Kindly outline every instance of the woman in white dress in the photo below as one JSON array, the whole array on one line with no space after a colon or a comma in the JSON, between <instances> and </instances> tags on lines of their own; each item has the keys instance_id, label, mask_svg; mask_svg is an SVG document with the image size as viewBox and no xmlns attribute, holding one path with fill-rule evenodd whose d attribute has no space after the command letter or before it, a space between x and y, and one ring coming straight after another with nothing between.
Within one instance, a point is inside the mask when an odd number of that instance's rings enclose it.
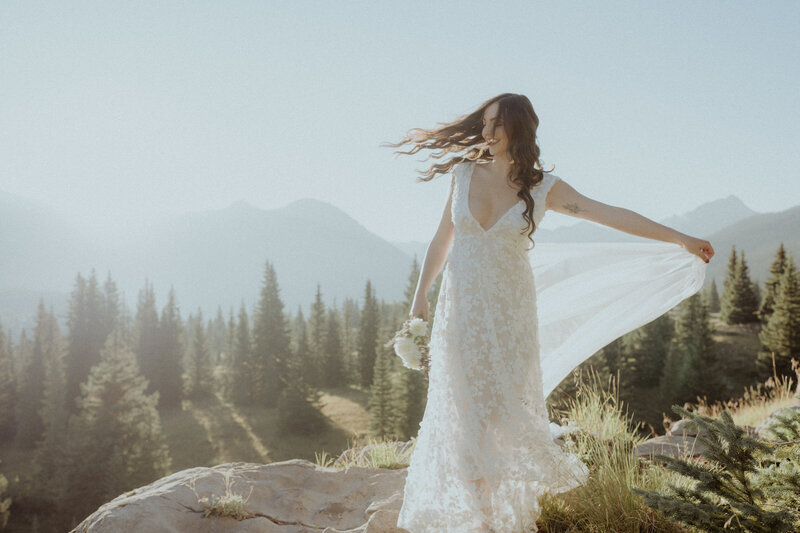
<instances>
[{"instance_id":1,"label":"woman in white dress","mask_svg":"<svg viewBox=\"0 0 800 533\"><path fill-rule=\"evenodd\" d=\"M446 261L431 337L428 398L405 483L403 504L396 525L413 533L523 532L535 530L539 514L538 497L544 492L562 492L583 484L589 471L578 458L561 450L552 440L544 398L570 369L592 354L583 353L596 345L580 343L589 338L605 343L661 313L699 288L703 272L695 263L707 263L714 254L711 244L657 223L634 212L589 199L541 166L536 136L538 118L529 100L523 95L504 93L488 100L471 114L433 130L416 129L393 147L414 143L409 155L423 149L441 149L441 154L468 150L462 155L432 166L420 182L452 171L450 190L441 221L426 253L409 317L430 318L426 295ZM594 295L592 286L581 287L587 303L572 299L589 312L574 314L542 329L537 301L538 286L534 279L533 233L548 209L597 222L628 233L677 245L659 253L636 250L634 260L606 267L632 273ZM600 335L586 316L605 316L591 306L597 301L609 314L614 302L631 293L648 302L656 298L660 303L640 312L641 303L634 303L632 319ZM590 263L608 263L575 256L570 264L554 262L561 287L573 288L591 278L571 273L594 268ZM658 291L647 296L629 283L651 287L666 279ZM545 270L535 276L551 284L552 273ZM558 355L557 347L568 347L569 356ZM551 330L561 335L557 341L547 337ZM612 276L597 275L599 286ZM651 280L640 276L643 263Z\"/></svg>"}]
</instances>

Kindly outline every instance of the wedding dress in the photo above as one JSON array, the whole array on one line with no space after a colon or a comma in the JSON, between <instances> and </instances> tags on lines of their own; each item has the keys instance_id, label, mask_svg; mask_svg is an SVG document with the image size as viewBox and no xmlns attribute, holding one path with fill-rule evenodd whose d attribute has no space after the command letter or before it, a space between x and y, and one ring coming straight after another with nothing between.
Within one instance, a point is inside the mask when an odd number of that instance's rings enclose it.
<instances>
[{"instance_id":1,"label":"wedding dress","mask_svg":"<svg viewBox=\"0 0 800 533\"><path fill-rule=\"evenodd\" d=\"M468 209L469 189L475 162L456 164L451 213L455 234L443 275L430 342L431 363L426 407L405 481L403 502L396 525L413 533L466 533L487 531L486 524L498 533L537 531L535 523L540 513L538 499L544 492L559 493L585 483L589 469L575 456L562 450L552 439L544 398L577 365L612 340L658 317L702 286L706 263L677 245L663 243L537 244L531 251L527 232L521 234L525 204L520 200L487 229L483 228ZM558 176L549 173L530 191L535 202L533 217L538 227L545 213L545 198Z\"/></svg>"}]
</instances>

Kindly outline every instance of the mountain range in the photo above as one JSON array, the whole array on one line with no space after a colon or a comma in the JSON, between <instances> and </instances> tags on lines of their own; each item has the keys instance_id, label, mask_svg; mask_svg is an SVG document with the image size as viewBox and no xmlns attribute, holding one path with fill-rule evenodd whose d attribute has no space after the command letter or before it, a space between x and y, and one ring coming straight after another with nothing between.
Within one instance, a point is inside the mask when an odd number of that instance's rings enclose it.
<instances>
[{"instance_id":1,"label":"mountain range","mask_svg":"<svg viewBox=\"0 0 800 533\"><path fill-rule=\"evenodd\" d=\"M319 283L325 304L333 305L347 297L362 300L368 278L380 300L402 300L414 255L422 263L428 242L388 242L367 229L338 208L319 200L301 199L277 209L261 209L240 200L223 209L186 213L142 227L132 228L111 243L83 234L68 218L41 203L0 191L0 323L15 336L23 327L31 331L39 298L54 308L62 326L65 322L70 294L78 272L86 278L94 268L101 284L109 274L116 283L132 312L146 279L153 283L159 309L166 301L168 291L173 285L183 317L200 309L206 319L220 307L226 318L243 303L251 314L259 296L267 260L275 267L286 312L294 314L301 305L306 315ZM753 277L764 282L774 252L781 240L800 260L800 206L777 213L755 213L733 195L661 221L687 234L710 239L717 253L707 273L721 284L731 244L745 250ZM642 240L584 220L572 226L536 230L537 242L585 242Z\"/></svg>"}]
</instances>

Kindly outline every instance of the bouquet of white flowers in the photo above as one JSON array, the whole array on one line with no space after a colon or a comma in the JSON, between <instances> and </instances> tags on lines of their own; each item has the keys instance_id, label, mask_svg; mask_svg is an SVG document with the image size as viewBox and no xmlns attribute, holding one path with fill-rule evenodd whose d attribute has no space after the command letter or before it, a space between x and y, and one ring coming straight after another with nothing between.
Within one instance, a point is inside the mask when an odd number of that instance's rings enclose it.
<instances>
[{"instance_id":1,"label":"bouquet of white flowers","mask_svg":"<svg viewBox=\"0 0 800 533\"><path fill-rule=\"evenodd\" d=\"M420 318L416 317L405 321L401 330L397 331L392 339L384 345L385 347L394 346L394 351L402 360L405 367L417 370L422 370L427 378L429 374L429 350L428 323Z\"/></svg>"}]
</instances>

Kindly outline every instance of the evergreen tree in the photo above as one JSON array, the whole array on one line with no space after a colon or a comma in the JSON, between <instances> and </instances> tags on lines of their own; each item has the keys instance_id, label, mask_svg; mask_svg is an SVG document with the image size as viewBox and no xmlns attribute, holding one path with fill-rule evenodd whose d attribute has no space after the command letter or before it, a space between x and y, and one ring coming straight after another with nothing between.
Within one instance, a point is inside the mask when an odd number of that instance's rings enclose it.
<instances>
[{"instance_id":1,"label":"evergreen tree","mask_svg":"<svg viewBox=\"0 0 800 533\"><path fill-rule=\"evenodd\" d=\"M230 372L232 384L230 389L231 399L235 405L246 405L253 402L253 380L252 341L248 317L244 302L241 302L233 345L233 349L230 360L231 368Z\"/></svg>"},{"instance_id":2,"label":"evergreen tree","mask_svg":"<svg viewBox=\"0 0 800 533\"><path fill-rule=\"evenodd\" d=\"M292 356L305 383L309 383L313 374L310 372L311 362L311 351L308 333L308 328L301 306L298 305L298 310L295 318L293 322Z\"/></svg>"},{"instance_id":3,"label":"evergreen tree","mask_svg":"<svg viewBox=\"0 0 800 533\"><path fill-rule=\"evenodd\" d=\"M343 351L345 358L346 379L348 384L357 384L361 382L358 358L357 339L359 327L359 318L360 312L357 301L354 299L346 298L343 305L343 329L342 333L343 345Z\"/></svg>"},{"instance_id":4,"label":"evergreen tree","mask_svg":"<svg viewBox=\"0 0 800 533\"><path fill-rule=\"evenodd\" d=\"M399 362L399 358L394 356L393 348L387 348L381 345L382 350L386 349L388 358L394 361L396 370L393 393L394 417L392 421L395 435L400 439L407 440L416 435L423 416L427 399L427 382L422 372L407 368ZM397 325L397 330L407 318L412 305L420 272L419 264L415 255L405 292L405 300L402 309L403 313ZM388 333L389 339L393 335L393 331Z\"/></svg>"},{"instance_id":5,"label":"evergreen tree","mask_svg":"<svg viewBox=\"0 0 800 533\"><path fill-rule=\"evenodd\" d=\"M368 408L370 415L370 431L372 436L382 440L395 437L396 415L394 411L394 400L392 392L392 382L390 372L390 360L383 350L379 350L376 358Z\"/></svg>"},{"instance_id":6,"label":"evergreen tree","mask_svg":"<svg viewBox=\"0 0 800 533\"><path fill-rule=\"evenodd\" d=\"M166 409L181 405L183 397L182 391L183 387L183 326L176 300L174 290L171 286L168 298L168 302L162 310L158 328L158 347L156 352L160 354L160 370L153 378L155 383L154 387L159 393L160 408Z\"/></svg>"},{"instance_id":7,"label":"evergreen tree","mask_svg":"<svg viewBox=\"0 0 800 533\"><path fill-rule=\"evenodd\" d=\"M374 295L372 288L371 281L367 280L358 336L358 354L360 377L360 384L365 390L369 388L372 382L374 369L376 362L377 352L378 334L380 319L378 308L378 303Z\"/></svg>"},{"instance_id":8,"label":"evergreen tree","mask_svg":"<svg viewBox=\"0 0 800 533\"><path fill-rule=\"evenodd\" d=\"M634 331L625 339L629 341L627 350L633 362L631 377L632 384L638 387L650 388L658 385L668 355L670 343L673 335L675 326L672 319L666 313Z\"/></svg>"},{"instance_id":9,"label":"evergreen tree","mask_svg":"<svg viewBox=\"0 0 800 533\"><path fill-rule=\"evenodd\" d=\"M126 321L129 317L125 316L124 307L121 303L118 289L109 272L108 271L106 280L103 285L103 294L100 300L102 322L102 326L101 330L102 334L101 349L104 344L107 336L119 324L125 331L128 325ZM91 277L95 277L94 269Z\"/></svg>"},{"instance_id":10,"label":"evergreen tree","mask_svg":"<svg viewBox=\"0 0 800 533\"><path fill-rule=\"evenodd\" d=\"M226 332L224 353L225 352L227 358L230 358L233 352L235 344L236 334L236 322L233 307L231 307L229 311L229 315Z\"/></svg>"},{"instance_id":11,"label":"evergreen tree","mask_svg":"<svg viewBox=\"0 0 800 533\"><path fill-rule=\"evenodd\" d=\"M778 285L786 267L787 261L786 252L782 241L781 242L774 259L770 267L770 275L765 284L765 289L758 312L758 316L762 324L766 324L773 311Z\"/></svg>"},{"instance_id":12,"label":"evergreen tree","mask_svg":"<svg viewBox=\"0 0 800 533\"><path fill-rule=\"evenodd\" d=\"M720 399L727 392L713 338L713 330L708 309L698 293L687 299L683 307L682 312L676 324L676 339L678 349L688 354L690 363L689 368L688 391L693 397L704 396L713 401Z\"/></svg>"},{"instance_id":13,"label":"evergreen tree","mask_svg":"<svg viewBox=\"0 0 800 533\"><path fill-rule=\"evenodd\" d=\"M33 461L34 467L33 476L38 493L44 500L59 501L62 496L61 492L65 483L63 466L68 460L64 452L64 441L67 434L69 412L66 400L65 361L65 345L59 338L54 349L45 360L45 375L43 401L39 414L44 426L43 438L37 443ZM56 331L58 324L54 322ZM54 316L51 308L50 315Z\"/></svg>"},{"instance_id":14,"label":"evergreen tree","mask_svg":"<svg viewBox=\"0 0 800 533\"><path fill-rule=\"evenodd\" d=\"M344 378L345 374L340 327L337 308L328 308L324 352L324 385L328 387L339 387L344 385Z\"/></svg>"},{"instance_id":15,"label":"evergreen tree","mask_svg":"<svg viewBox=\"0 0 800 533\"><path fill-rule=\"evenodd\" d=\"M728 324L744 324L758 321L757 311L758 303L749 274L749 269L745 257L744 251L741 250L737 260L734 249L729 265L729 271L726 281L721 308L721 319ZM732 278L730 271L731 265L733 265L733 273Z\"/></svg>"},{"instance_id":16,"label":"evergreen tree","mask_svg":"<svg viewBox=\"0 0 800 533\"><path fill-rule=\"evenodd\" d=\"M184 381L184 393L187 397L198 398L213 394L213 376L210 352L208 346L207 338L202 316L202 311L198 307L197 316L194 320L191 348L187 362L187 369Z\"/></svg>"},{"instance_id":17,"label":"evergreen tree","mask_svg":"<svg viewBox=\"0 0 800 533\"><path fill-rule=\"evenodd\" d=\"M762 347L757 359L759 367L763 374L771 373L772 365L772 357L774 353L776 370L779 375L795 376L791 366L792 358L800 359L800 278L791 255L789 255L782 275L777 286L773 310L769 317L767 324L763 326L759 336Z\"/></svg>"},{"instance_id":18,"label":"evergreen tree","mask_svg":"<svg viewBox=\"0 0 800 533\"><path fill-rule=\"evenodd\" d=\"M100 353L107 337L118 318L118 302L113 282L107 281L105 296L99 289L94 270L93 269L90 278L86 281L79 273L76 279L75 287L71 296L67 325L69 330L65 372L66 372L67 399L70 413L76 413L77 407L75 401L80 394L80 385L88 376L90 368L100 361Z\"/></svg>"},{"instance_id":19,"label":"evergreen tree","mask_svg":"<svg viewBox=\"0 0 800 533\"><path fill-rule=\"evenodd\" d=\"M16 374L11 353L2 324L0 324L0 443L11 440L16 435L17 420L15 415L18 402L17 387L18 387Z\"/></svg>"},{"instance_id":20,"label":"evergreen tree","mask_svg":"<svg viewBox=\"0 0 800 533\"><path fill-rule=\"evenodd\" d=\"M723 291L721 301L720 319L724 322L730 324L731 315L735 314L736 296L734 286L735 288L738 267L737 254L734 246L732 246L727 266L726 275L723 281Z\"/></svg>"},{"instance_id":21,"label":"evergreen tree","mask_svg":"<svg viewBox=\"0 0 800 533\"><path fill-rule=\"evenodd\" d=\"M92 512L100 505L131 489L150 483L167 474L170 467L170 459L162 431L160 418L157 410L158 392L146 395L147 382L140 374L129 336L119 326L110 334L101 355L101 361L93 367L86 383L82 384L78 415L71 417L68 428L66 452L68 459L63 465L65 485L59 502L63 512L67 512L74 524Z\"/></svg>"},{"instance_id":22,"label":"evergreen tree","mask_svg":"<svg viewBox=\"0 0 800 533\"><path fill-rule=\"evenodd\" d=\"M227 326L223 316L221 306L218 306L215 318L209 323L208 332L209 347L211 354L212 367L219 365L221 361L221 357L225 350L227 330Z\"/></svg>"},{"instance_id":23,"label":"evergreen tree","mask_svg":"<svg viewBox=\"0 0 800 533\"><path fill-rule=\"evenodd\" d=\"M254 319L253 333L254 343L253 349L254 373L254 399L264 407L276 406L282 391L288 383L288 370L290 339L287 320L283 312L284 305L280 298L280 291L275 270L271 263L267 261L264 278L264 282Z\"/></svg>"},{"instance_id":24,"label":"evergreen tree","mask_svg":"<svg viewBox=\"0 0 800 533\"><path fill-rule=\"evenodd\" d=\"M311 366L305 370L309 378L309 384L314 387L318 387L322 385L324 370L324 364L326 337L326 310L322 299L320 283L318 283L314 301L311 306L310 315L308 321L308 328L309 344L311 359Z\"/></svg>"},{"instance_id":25,"label":"evergreen tree","mask_svg":"<svg viewBox=\"0 0 800 533\"><path fill-rule=\"evenodd\" d=\"M735 425L729 412L722 411L719 421L692 413L676 405L672 407L676 413L695 422L703 431L699 439L706 448L703 452L704 463L657 454L654 459L666 463L666 468L689 479L690 483L670 486L670 494L633 488L634 492L644 497L646 505L685 525L694 527L701 531L775 533L797 531L798 522L791 509L768 500L758 477L767 478L760 469L763 457L773 455L774 449L768 444L748 435L744 429ZM782 500L796 508L796 499L783 496ZM791 488L797 489L797 474Z\"/></svg>"},{"instance_id":26,"label":"evergreen tree","mask_svg":"<svg viewBox=\"0 0 800 533\"><path fill-rule=\"evenodd\" d=\"M321 393L307 384L300 369L300 361L296 357L287 359L287 383L281 393L277 403L278 423L278 430L299 435L317 435L326 428L326 419L320 408Z\"/></svg>"},{"instance_id":27,"label":"evergreen tree","mask_svg":"<svg viewBox=\"0 0 800 533\"><path fill-rule=\"evenodd\" d=\"M137 357L137 361L143 375L149 381L149 394L158 388L157 375L161 372L158 334L159 320L154 292L152 284L146 278L144 288L139 291L134 327L134 351Z\"/></svg>"},{"instance_id":28,"label":"evergreen tree","mask_svg":"<svg viewBox=\"0 0 800 533\"><path fill-rule=\"evenodd\" d=\"M710 288L709 297L709 312L716 313L720 312L720 304L721 306L720 298L715 279L712 279L712 283Z\"/></svg>"},{"instance_id":29,"label":"evergreen tree","mask_svg":"<svg viewBox=\"0 0 800 533\"><path fill-rule=\"evenodd\" d=\"M35 327L33 345L30 358L26 364L23 376L19 407L18 445L22 447L32 447L42 436L44 432L44 423L40 415L44 394L47 360L57 357L60 349L60 335L55 317L45 309L44 302L40 299L37 314L37 322Z\"/></svg>"},{"instance_id":30,"label":"evergreen tree","mask_svg":"<svg viewBox=\"0 0 800 533\"><path fill-rule=\"evenodd\" d=\"M753 280L752 285L753 300L756 303L754 312L756 317L758 317L758 310L760 303L762 300L762 293L760 284L758 280ZM756 322L760 319L756 318L751 321Z\"/></svg>"}]
</instances>

